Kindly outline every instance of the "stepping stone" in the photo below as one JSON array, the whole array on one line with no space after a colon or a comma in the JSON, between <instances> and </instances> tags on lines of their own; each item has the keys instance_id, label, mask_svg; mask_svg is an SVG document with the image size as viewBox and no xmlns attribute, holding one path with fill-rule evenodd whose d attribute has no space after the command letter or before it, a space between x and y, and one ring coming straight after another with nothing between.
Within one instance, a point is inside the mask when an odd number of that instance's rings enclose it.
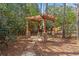
<instances>
[{"instance_id":1,"label":"stepping stone","mask_svg":"<svg viewBox=\"0 0 79 59\"><path fill-rule=\"evenodd\" d=\"M20 56L36 56L35 52L31 51L27 51L25 52Z\"/></svg>"}]
</instances>

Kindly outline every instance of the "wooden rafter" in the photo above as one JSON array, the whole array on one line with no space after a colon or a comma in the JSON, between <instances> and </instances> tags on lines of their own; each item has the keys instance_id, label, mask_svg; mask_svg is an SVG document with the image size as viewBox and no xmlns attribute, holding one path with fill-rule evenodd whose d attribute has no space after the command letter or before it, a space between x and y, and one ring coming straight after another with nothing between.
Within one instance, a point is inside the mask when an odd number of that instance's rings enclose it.
<instances>
[{"instance_id":1,"label":"wooden rafter","mask_svg":"<svg viewBox=\"0 0 79 59\"><path fill-rule=\"evenodd\" d=\"M26 17L26 19L28 19L32 21L40 21L45 18L42 17L46 17L47 21L48 20L54 21L55 20L55 16L46 14L42 15L44 16L39 15Z\"/></svg>"}]
</instances>

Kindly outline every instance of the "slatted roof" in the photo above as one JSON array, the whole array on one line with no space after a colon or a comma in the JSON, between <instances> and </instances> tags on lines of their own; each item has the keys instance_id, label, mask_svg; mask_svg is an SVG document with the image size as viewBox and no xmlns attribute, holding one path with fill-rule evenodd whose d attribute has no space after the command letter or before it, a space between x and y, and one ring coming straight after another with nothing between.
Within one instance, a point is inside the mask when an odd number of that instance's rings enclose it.
<instances>
[{"instance_id":1,"label":"slatted roof","mask_svg":"<svg viewBox=\"0 0 79 59\"><path fill-rule=\"evenodd\" d=\"M41 15L31 16L25 18L33 21L40 21L44 19L44 17L48 20L54 21L56 17L52 15L46 14L42 15L41 17Z\"/></svg>"}]
</instances>

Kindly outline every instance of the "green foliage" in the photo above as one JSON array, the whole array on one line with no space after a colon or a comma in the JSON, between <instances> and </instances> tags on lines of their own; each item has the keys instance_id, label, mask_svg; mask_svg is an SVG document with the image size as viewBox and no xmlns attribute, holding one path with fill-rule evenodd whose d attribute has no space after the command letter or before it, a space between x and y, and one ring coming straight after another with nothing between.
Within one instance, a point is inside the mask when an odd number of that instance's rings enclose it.
<instances>
[{"instance_id":1,"label":"green foliage","mask_svg":"<svg viewBox=\"0 0 79 59\"><path fill-rule=\"evenodd\" d=\"M5 36L6 39L15 40L19 32L20 33L21 33L25 31L26 27L26 23L27 19L24 18L28 16L37 15L39 13L37 8L37 4L18 4L20 3L16 4L18 3L14 3L12 4L0 4L0 29L3 30L1 29L6 30L8 31L5 31L6 37ZM0 32L2 32L1 30ZM33 24L32 23L32 25L33 25ZM7 32L8 32L8 33L7 34ZM4 34L4 33L3 32L3 34Z\"/></svg>"},{"instance_id":2,"label":"green foliage","mask_svg":"<svg viewBox=\"0 0 79 59\"><path fill-rule=\"evenodd\" d=\"M62 25L62 23L64 12L63 6L56 7L54 8L51 6L49 6L48 11L48 13L54 15L55 12L56 19L57 18L55 22L55 26L57 26L57 27ZM66 22L69 24L71 24L75 21L76 17L75 13L73 9L74 8L69 7L71 6L66 6Z\"/></svg>"},{"instance_id":3,"label":"green foliage","mask_svg":"<svg viewBox=\"0 0 79 59\"><path fill-rule=\"evenodd\" d=\"M76 22L76 14L74 8L69 7L71 6L67 6L65 7L66 11L65 9L66 14L65 17L66 17L65 24L65 28L66 36L70 36L74 31L76 31L75 27L77 26L75 26ZM48 13L49 13L56 16L55 25L57 27L62 27L64 18L63 19L64 15L64 7L62 6L60 6L53 8L50 6L48 9Z\"/></svg>"},{"instance_id":4,"label":"green foliage","mask_svg":"<svg viewBox=\"0 0 79 59\"><path fill-rule=\"evenodd\" d=\"M65 29L66 35L64 36L68 37L72 37L71 36L74 32L76 29L76 28L75 24L67 24Z\"/></svg>"},{"instance_id":5,"label":"green foliage","mask_svg":"<svg viewBox=\"0 0 79 59\"><path fill-rule=\"evenodd\" d=\"M31 16L34 16L39 14L39 12L37 4L33 4L35 3L31 4L33 3L29 4L28 8L30 12Z\"/></svg>"},{"instance_id":6,"label":"green foliage","mask_svg":"<svg viewBox=\"0 0 79 59\"><path fill-rule=\"evenodd\" d=\"M53 26L53 22L49 20L47 20L46 25L47 30L51 30L51 29Z\"/></svg>"}]
</instances>

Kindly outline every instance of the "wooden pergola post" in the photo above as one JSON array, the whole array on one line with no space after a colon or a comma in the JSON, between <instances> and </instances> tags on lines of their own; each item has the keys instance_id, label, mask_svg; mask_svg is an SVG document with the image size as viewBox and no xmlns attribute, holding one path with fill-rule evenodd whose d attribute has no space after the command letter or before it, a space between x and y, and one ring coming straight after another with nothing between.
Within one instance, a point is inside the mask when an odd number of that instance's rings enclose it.
<instances>
[{"instance_id":1,"label":"wooden pergola post","mask_svg":"<svg viewBox=\"0 0 79 59\"><path fill-rule=\"evenodd\" d=\"M55 33L55 29L54 31L55 25L54 21L52 21L53 25L52 30L52 34L54 37Z\"/></svg>"},{"instance_id":2,"label":"wooden pergola post","mask_svg":"<svg viewBox=\"0 0 79 59\"><path fill-rule=\"evenodd\" d=\"M29 29L29 25L28 24L29 22L27 18L26 27L26 38L29 38L30 36Z\"/></svg>"},{"instance_id":3,"label":"wooden pergola post","mask_svg":"<svg viewBox=\"0 0 79 59\"><path fill-rule=\"evenodd\" d=\"M26 26L26 38L28 38L28 21L27 19Z\"/></svg>"},{"instance_id":4,"label":"wooden pergola post","mask_svg":"<svg viewBox=\"0 0 79 59\"><path fill-rule=\"evenodd\" d=\"M44 15L44 33L46 33L46 17Z\"/></svg>"},{"instance_id":5,"label":"wooden pergola post","mask_svg":"<svg viewBox=\"0 0 79 59\"><path fill-rule=\"evenodd\" d=\"M39 34L40 30L40 21L38 21L38 36L40 36L40 32ZM38 20L39 20L39 19L38 18Z\"/></svg>"}]
</instances>

